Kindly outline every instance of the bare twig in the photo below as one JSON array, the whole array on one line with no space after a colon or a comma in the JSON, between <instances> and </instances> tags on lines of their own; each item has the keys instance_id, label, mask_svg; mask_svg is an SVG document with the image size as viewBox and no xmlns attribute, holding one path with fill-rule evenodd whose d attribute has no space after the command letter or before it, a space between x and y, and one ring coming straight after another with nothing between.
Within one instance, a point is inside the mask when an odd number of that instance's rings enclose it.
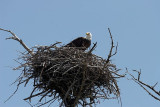
<instances>
[{"instance_id":1,"label":"bare twig","mask_svg":"<svg viewBox=\"0 0 160 107\"><path fill-rule=\"evenodd\" d=\"M32 98L36 96L38 96L46 92L47 91L43 91L41 92L36 94L26 98L23 100L27 100Z\"/></svg>"},{"instance_id":2,"label":"bare twig","mask_svg":"<svg viewBox=\"0 0 160 107\"><path fill-rule=\"evenodd\" d=\"M117 44L115 52L112 54L113 49L115 46L114 47L114 43L110 29L109 27L108 30L110 35L111 41L111 48L106 62L107 64L109 62L111 57L115 55L116 55L118 46L118 42Z\"/></svg>"},{"instance_id":3,"label":"bare twig","mask_svg":"<svg viewBox=\"0 0 160 107\"><path fill-rule=\"evenodd\" d=\"M134 75L133 75L129 73L127 69L126 69L128 74L132 77L132 80L142 87L150 96L159 101L160 101L160 96L160 92L155 89L155 88L157 84L157 82L155 85L151 86L145 83L140 80L141 74L141 69L140 71L134 70L133 71L138 73L137 79ZM158 95L159 97L159 98L157 97ZM150 90L150 91L149 92L149 90ZM155 94L155 95L154 96L154 94ZM157 95L157 96L156 97L156 95Z\"/></svg>"},{"instance_id":4,"label":"bare twig","mask_svg":"<svg viewBox=\"0 0 160 107\"><path fill-rule=\"evenodd\" d=\"M10 37L6 38L6 41L8 39L12 39L18 41L30 54L33 55L33 53L26 45L23 41L16 36L17 35L12 32L13 31L7 30L0 28L0 30L1 30L11 33L13 35Z\"/></svg>"},{"instance_id":5,"label":"bare twig","mask_svg":"<svg viewBox=\"0 0 160 107\"><path fill-rule=\"evenodd\" d=\"M14 96L12 95L16 95L15 94L18 90L22 80L22 77L18 82L17 87L13 94L4 102L6 102Z\"/></svg>"},{"instance_id":6,"label":"bare twig","mask_svg":"<svg viewBox=\"0 0 160 107\"><path fill-rule=\"evenodd\" d=\"M16 90L14 92L4 103L6 102L14 96L12 95L16 95L15 94L18 90L19 86L17 86Z\"/></svg>"},{"instance_id":7,"label":"bare twig","mask_svg":"<svg viewBox=\"0 0 160 107\"><path fill-rule=\"evenodd\" d=\"M93 47L90 49L88 53L91 54L91 53L96 47L97 43L98 42L94 43Z\"/></svg>"}]
</instances>

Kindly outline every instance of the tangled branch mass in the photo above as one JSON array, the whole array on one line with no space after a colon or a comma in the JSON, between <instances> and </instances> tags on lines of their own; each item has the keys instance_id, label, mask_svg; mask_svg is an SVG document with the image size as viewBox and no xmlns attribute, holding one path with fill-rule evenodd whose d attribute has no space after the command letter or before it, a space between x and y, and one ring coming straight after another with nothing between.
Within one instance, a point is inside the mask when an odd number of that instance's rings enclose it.
<instances>
[{"instance_id":1,"label":"tangled branch mass","mask_svg":"<svg viewBox=\"0 0 160 107\"><path fill-rule=\"evenodd\" d=\"M50 46L38 46L32 48L32 55L29 50L27 53L23 53L20 58L23 62L19 67L15 68L15 70L20 70L21 74L18 78L16 82L18 82L17 88L18 87L23 84L26 86L30 80L33 84L33 90L30 95L23 100L27 100L31 101L34 97L40 98L36 106L41 106L47 104L52 104L56 100L60 101L60 106L70 107L74 107L80 105L85 106L89 105L96 104L99 99L119 98L120 94L118 85L117 84L117 78L124 77L116 72L119 71L114 64L111 63L110 58L112 57L113 41L111 37L112 43L110 52L108 56L108 59L104 59L92 53L94 48L87 52L82 49L75 47L56 47L57 43Z\"/></svg>"},{"instance_id":2,"label":"tangled branch mass","mask_svg":"<svg viewBox=\"0 0 160 107\"><path fill-rule=\"evenodd\" d=\"M27 100L31 99L34 97L41 96L40 100L38 101L41 102L45 97L49 97L51 98L49 102L55 101L57 99L62 99L62 101L65 105L66 107L70 105L74 106L78 104L85 105L89 105L95 103L97 98L101 98L105 99L109 98L110 94L114 94L116 96L114 97L119 97L119 89L116 81L114 77L113 72L117 70L115 65L108 63L106 65L106 60L103 59L93 54L89 54L85 52L75 48L66 47L60 48L55 47L57 46L53 46L49 47L38 47L34 48L36 49L35 55L32 56L28 53L24 55L21 57L22 59L25 63L21 65L22 70L22 74L19 78L19 84L25 83L26 84L30 81L34 81L33 84L34 88L29 97L24 99Z\"/></svg>"}]
</instances>

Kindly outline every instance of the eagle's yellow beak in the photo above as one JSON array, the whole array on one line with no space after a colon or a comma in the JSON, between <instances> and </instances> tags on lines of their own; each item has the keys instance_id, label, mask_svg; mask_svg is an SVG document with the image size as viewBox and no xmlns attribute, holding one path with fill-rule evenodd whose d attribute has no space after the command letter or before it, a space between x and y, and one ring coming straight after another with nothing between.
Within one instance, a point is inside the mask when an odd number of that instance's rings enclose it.
<instances>
[{"instance_id":1,"label":"eagle's yellow beak","mask_svg":"<svg viewBox=\"0 0 160 107\"><path fill-rule=\"evenodd\" d=\"M86 35L89 35L89 33L86 33Z\"/></svg>"}]
</instances>

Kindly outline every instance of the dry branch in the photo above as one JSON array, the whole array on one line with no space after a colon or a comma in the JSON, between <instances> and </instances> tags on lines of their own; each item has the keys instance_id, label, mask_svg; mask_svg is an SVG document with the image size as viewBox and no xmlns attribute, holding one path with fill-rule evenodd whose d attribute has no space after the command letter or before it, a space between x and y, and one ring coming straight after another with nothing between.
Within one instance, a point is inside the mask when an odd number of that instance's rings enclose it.
<instances>
[{"instance_id":1,"label":"dry branch","mask_svg":"<svg viewBox=\"0 0 160 107\"><path fill-rule=\"evenodd\" d=\"M114 53L112 52L114 47L115 47L114 44L113 38L111 32L109 28L108 29L110 35L111 41L111 48L109 53L108 56L106 63L108 63L109 62L111 57L115 55L116 55L118 46L118 42L116 48L116 49Z\"/></svg>"},{"instance_id":2,"label":"dry branch","mask_svg":"<svg viewBox=\"0 0 160 107\"><path fill-rule=\"evenodd\" d=\"M140 80L141 76L141 69L140 71L134 70L133 71L137 73L137 77L136 77L130 73L129 73L127 69L126 68L127 73L131 76L133 81L135 82L147 92L150 96L159 101L160 101L160 92L155 89L155 88L157 84L157 83L152 86L147 84L148 83L145 83Z\"/></svg>"},{"instance_id":3,"label":"dry branch","mask_svg":"<svg viewBox=\"0 0 160 107\"><path fill-rule=\"evenodd\" d=\"M0 28L0 30L8 32L12 34L12 36L5 39L7 40L8 39L12 39L18 41L30 54L33 55L33 53L26 45L23 41L16 36L17 35L12 32L13 31L7 30Z\"/></svg>"}]
</instances>

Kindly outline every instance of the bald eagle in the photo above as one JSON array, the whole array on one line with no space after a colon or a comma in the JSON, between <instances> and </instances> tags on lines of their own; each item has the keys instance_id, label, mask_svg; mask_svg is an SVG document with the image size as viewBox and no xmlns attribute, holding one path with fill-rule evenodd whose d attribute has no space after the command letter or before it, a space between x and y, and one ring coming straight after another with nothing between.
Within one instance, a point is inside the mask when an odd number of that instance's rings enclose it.
<instances>
[{"instance_id":1,"label":"bald eagle","mask_svg":"<svg viewBox=\"0 0 160 107\"><path fill-rule=\"evenodd\" d=\"M66 45L64 46L67 47L77 47L81 50L86 50L89 46L90 48L92 36L93 35L89 32L87 32L85 37L79 37L75 39Z\"/></svg>"}]
</instances>

